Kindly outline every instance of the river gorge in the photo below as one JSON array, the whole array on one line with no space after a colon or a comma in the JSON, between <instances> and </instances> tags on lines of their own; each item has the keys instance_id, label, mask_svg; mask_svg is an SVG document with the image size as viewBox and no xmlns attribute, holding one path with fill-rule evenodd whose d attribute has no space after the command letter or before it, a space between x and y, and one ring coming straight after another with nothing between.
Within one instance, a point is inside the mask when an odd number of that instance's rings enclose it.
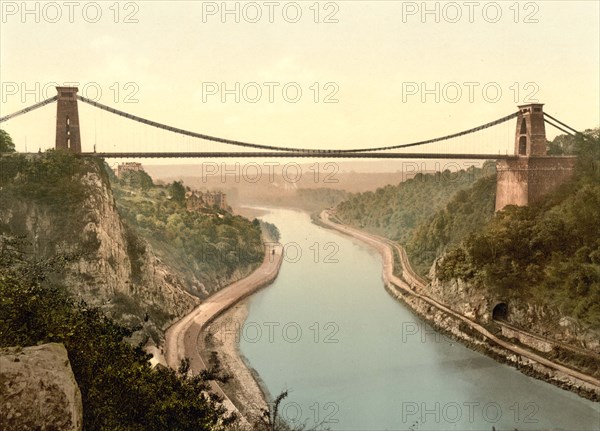
<instances>
[{"instance_id":1,"label":"river gorge","mask_svg":"<svg viewBox=\"0 0 600 431\"><path fill-rule=\"evenodd\" d=\"M391 298L384 288L382 277L382 260L377 252L362 242L313 224L308 213L287 209L271 208L260 218L278 226L285 249L285 258L278 277L271 286L253 295L248 302L248 317L240 327L240 349L247 362L258 374L265 391L272 397L287 389L290 395L282 402L281 414L292 423L303 423L310 427L321 424L333 430L491 430L493 426L498 430L589 430L598 428L600 415L598 404L544 382L532 378L443 336L412 314L407 307Z\"/></svg>"}]
</instances>

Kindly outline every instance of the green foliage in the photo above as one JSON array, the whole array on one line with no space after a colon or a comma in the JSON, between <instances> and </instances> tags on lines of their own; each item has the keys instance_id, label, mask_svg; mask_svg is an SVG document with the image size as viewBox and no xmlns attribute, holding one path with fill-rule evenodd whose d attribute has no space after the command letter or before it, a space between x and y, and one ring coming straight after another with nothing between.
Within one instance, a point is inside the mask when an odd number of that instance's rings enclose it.
<instances>
[{"instance_id":1,"label":"green foliage","mask_svg":"<svg viewBox=\"0 0 600 431\"><path fill-rule=\"evenodd\" d=\"M280 232L276 225L258 219L254 219L253 225L256 221L262 230L269 239L271 241L278 242L280 238Z\"/></svg>"},{"instance_id":2,"label":"green foliage","mask_svg":"<svg viewBox=\"0 0 600 431\"><path fill-rule=\"evenodd\" d=\"M85 251L95 251L99 243L92 233L84 234L84 226L91 221L89 212L85 208L85 203L90 194L90 188L83 178L90 173L98 173L97 161L83 158L68 152L50 150L46 153L33 155L14 154L0 158L0 207L8 210L13 209L18 215L26 206L35 205L41 214L61 220L61 223L54 225L50 232L40 232L39 242L58 243L69 241L76 243ZM22 235L30 229L22 218L13 217L5 228Z\"/></svg>"},{"instance_id":3,"label":"green foliage","mask_svg":"<svg viewBox=\"0 0 600 431\"><path fill-rule=\"evenodd\" d=\"M169 193L170 193L173 200L178 203L183 205L185 202L185 197L186 191L182 181L176 181L169 185Z\"/></svg>"},{"instance_id":4,"label":"green foliage","mask_svg":"<svg viewBox=\"0 0 600 431\"><path fill-rule=\"evenodd\" d=\"M574 150L575 142L576 138L570 135L557 135L553 141L547 141L547 155L570 155L574 154Z\"/></svg>"},{"instance_id":5,"label":"green foliage","mask_svg":"<svg viewBox=\"0 0 600 431\"><path fill-rule=\"evenodd\" d=\"M5 153L11 153L15 152L15 146L10 135L4 130L0 128L0 154Z\"/></svg>"},{"instance_id":6,"label":"green foliage","mask_svg":"<svg viewBox=\"0 0 600 431\"><path fill-rule=\"evenodd\" d=\"M505 297L518 297L559 309L561 313L575 318L596 328L600 328L600 240L598 218L600 211L600 140L595 133L586 139L580 138L575 141L574 152L579 155L574 178L537 204L526 207L509 206L480 231L472 235L461 245L445 256L438 268L441 279L462 278L477 284L483 284L489 289Z\"/></svg>"},{"instance_id":7,"label":"green foliage","mask_svg":"<svg viewBox=\"0 0 600 431\"><path fill-rule=\"evenodd\" d=\"M329 430L329 428L324 428L322 424L317 424L311 428L307 428L306 424L291 424L281 417L281 405L284 399L288 397L288 391L282 391L268 407L268 409L262 409L261 415L253 420L252 427L252 431L306 431Z\"/></svg>"},{"instance_id":8,"label":"green foliage","mask_svg":"<svg viewBox=\"0 0 600 431\"><path fill-rule=\"evenodd\" d=\"M0 158L0 185L7 187L6 191L15 193L22 197L29 198L58 207L70 206L80 202L85 195L85 186L79 181L73 181L73 177L83 175L91 170L91 165L69 152L50 150L41 155L28 156L17 154L7 157Z\"/></svg>"},{"instance_id":9,"label":"green foliage","mask_svg":"<svg viewBox=\"0 0 600 431\"><path fill-rule=\"evenodd\" d=\"M262 262L264 255L260 224L254 224L240 216L235 216L225 211L215 209L202 212L188 211L185 206L185 189L181 182L174 182L166 187L154 186L142 191L117 183L113 183L113 190L119 212L133 233L139 234L150 242L155 250L161 254L169 263L186 273L190 273L211 289L224 284L239 270L248 271L256 267ZM133 240L128 241L128 252L133 263L141 261L145 248Z\"/></svg>"},{"instance_id":10,"label":"green foliage","mask_svg":"<svg viewBox=\"0 0 600 431\"><path fill-rule=\"evenodd\" d=\"M340 203L336 208L336 214L342 222L382 235L402 243L407 243L415 229L423 220L427 220L449 203L454 194L473 185L486 169L472 168L453 173L448 170L434 174L418 174L413 178L395 186L389 185L378 189L374 192L368 192L350 195L350 198Z\"/></svg>"},{"instance_id":11,"label":"green foliage","mask_svg":"<svg viewBox=\"0 0 600 431\"><path fill-rule=\"evenodd\" d=\"M151 177L144 171L125 171L121 176L120 183L124 185L135 189L146 190L150 189L154 185Z\"/></svg>"},{"instance_id":12,"label":"green foliage","mask_svg":"<svg viewBox=\"0 0 600 431\"><path fill-rule=\"evenodd\" d=\"M448 247L459 243L471 233L486 225L494 217L496 184L495 169L483 169L489 175L479 179L470 188L458 191L444 208L438 211L430 218L418 224L407 243L406 249L413 266L419 273L424 274L428 272L436 257L444 253Z\"/></svg>"},{"instance_id":13,"label":"green foliage","mask_svg":"<svg viewBox=\"0 0 600 431\"><path fill-rule=\"evenodd\" d=\"M578 137L571 135L557 135L553 140L547 142L547 155L575 155L582 150L581 143L578 144ZM592 140L587 142L593 142L594 139L598 139L599 129L588 129L583 134Z\"/></svg>"},{"instance_id":14,"label":"green foliage","mask_svg":"<svg viewBox=\"0 0 600 431\"><path fill-rule=\"evenodd\" d=\"M85 431L150 431L177 430L186 431L213 430L220 419L224 418L225 409L218 404L219 398L209 394L208 380L216 378L211 372L192 377L180 376L168 369L151 369L148 362L149 356L139 347L134 347L125 342L124 338L131 334L131 330L118 325L106 317L97 309L73 301L59 285L49 283L50 275L61 270L62 258L28 264L17 252L14 239L3 238L0 249L0 347L25 346L51 342L63 343L68 351L71 366L82 395Z\"/></svg>"}]
</instances>

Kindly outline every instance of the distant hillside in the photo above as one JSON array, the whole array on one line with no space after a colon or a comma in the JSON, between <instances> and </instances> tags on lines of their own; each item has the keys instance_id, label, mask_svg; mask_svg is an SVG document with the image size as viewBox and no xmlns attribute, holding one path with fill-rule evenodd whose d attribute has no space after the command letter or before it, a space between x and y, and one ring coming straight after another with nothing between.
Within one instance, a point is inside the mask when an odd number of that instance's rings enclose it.
<instances>
[{"instance_id":1,"label":"distant hillside","mask_svg":"<svg viewBox=\"0 0 600 431\"><path fill-rule=\"evenodd\" d=\"M479 179L469 188L458 191L445 206L428 219L421 221L413 231L406 244L407 253L415 270L424 276L428 273L436 257L444 253L449 246L459 243L470 234L477 231L493 218L495 207L496 183L495 170L490 169L485 171L490 175Z\"/></svg>"},{"instance_id":2,"label":"distant hillside","mask_svg":"<svg viewBox=\"0 0 600 431\"><path fill-rule=\"evenodd\" d=\"M226 193L228 202L234 207L249 205L296 206L312 211L337 203L331 200L336 191L341 197L350 192L358 193L376 189L392 183L396 184L414 176L414 172L339 172L337 163L326 164L304 165L290 165L287 175L282 175L281 169L275 169L270 176L267 166L257 165L253 168L248 168L243 164L236 169L233 165L227 168L231 174L222 176L221 173L227 173L223 167L216 165L214 174L208 175L202 171L202 167L188 167L176 176L166 176L165 173L171 173L172 169L156 166L149 166L148 171L158 182L165 183L182 180L186 186L200 190L217 190ZM327 189L331 192L318 191ZM313 190L315 194L308 196ZM324 196L329 193L329 197Z\"/></svg>"},{"instance_id":3,"label":"distant hillside","mask_svg":"<svg viewBox=\"0 0 600 431\"><path fill-rule=\"evenodd\" d=\"M317 213L326 208L334 207L350 195L347 191L328 188L312 188L304 189L300 188L290 193L272 193L267 197L263 198L259 201L262 205L284 207L291 207L296 208L313 213Z\"/></svg>"},{"instance_id":4,"label":"distant hillside","mask_svg":"<svg viewBox=\"0 0 600 431\"><path fill-rule=\"evenodd\" d=\"M372 192L354 194L336 206L336 214L342 222L398 241L405 244L412 238L413 232L416 228L446 206L457 192L470 188L481 178L494 173L492 165L487 164L482 168L472 168L455 172L446 171L434 174L418 174L413 178L397 185L389 185Z\"/></svg>"}]
</instances>

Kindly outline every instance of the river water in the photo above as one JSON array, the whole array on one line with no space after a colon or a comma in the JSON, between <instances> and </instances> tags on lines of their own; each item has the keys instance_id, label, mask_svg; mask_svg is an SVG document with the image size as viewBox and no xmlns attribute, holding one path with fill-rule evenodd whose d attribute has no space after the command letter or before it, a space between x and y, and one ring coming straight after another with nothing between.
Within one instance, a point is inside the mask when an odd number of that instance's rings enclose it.
<instances>
[{"instance_id":1,"label":"river water","mask_svg":"<svg viewBox=\"0 0 600 431\"><path fill-rule=\"evenodd\" d=\"M367 245L338 233L312 224L307 213L284 209L271 209L262 219L277 225L281 233L281 243L286 246L286 257L275 284L250 297L248 318L240 328L240 349L250 365L258 372L266 388L273 397L288 389L289 395L282 404L281 415L289 420L312 427L321 423L333 430L492 430L492 425L498 430L600 430L599 405L543 382L531 378L436 333L384 290L382 278L382 263L379 255Z\"/></svg>"}]
</instances>

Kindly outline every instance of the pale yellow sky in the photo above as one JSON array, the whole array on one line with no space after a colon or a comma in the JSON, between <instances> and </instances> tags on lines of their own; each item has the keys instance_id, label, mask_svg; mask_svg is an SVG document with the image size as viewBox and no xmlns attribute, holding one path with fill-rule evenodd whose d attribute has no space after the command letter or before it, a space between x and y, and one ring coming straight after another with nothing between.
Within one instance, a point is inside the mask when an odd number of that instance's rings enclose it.
<instances>
[{"instance_id":1,"label":"pale yellow sky","mask_svg":"<svg viewBox=\"0 0 600 431\"><path fill-rule=\"evenodd\" d=\"M226 2L229 9L239 8L239 22L233 13L222 17L222 2L178 1L105 2L75 2L72 18L64 2L26 2L30 12L24 15L22 2L1 1L0 48L1 115L5 115L55 94L51 83L80 82L80 94L140 116L201 133L266 144L316 148L344 148L389 145L430 138L476 126L513 112L529 96L546 104L545 111L579 129L598 126L600 99L600 10L598 1L475 2L471 11L467 2L427 2L426 8L440 13L423 15L422 2L378 1L296 2L273 2L273 22L269 22L269 2ZM79 104L84 150L91 151L95 142L99 150L155 150L180 144L183 149L223 150L227 148L157 132ZM53 146L55 103L35 112L2 124L23 151L26 142L30 151ZM458 151L494 153L512 150L513 122L486 136L458 142ZM239 103L230 93L223 104L221 93L209 94L223 85L231 90L239 83ZM421 83L434 92L421 101ZM303 92L300 100L292 104L298 87ZM126 96L134 92L134 103L125 103ZM263 14L258 23L250 23L259 11ZM335 103L323 103L332 92ZM258 87L263 95L253 104ZM269 102L269 88L273 89L273 102ZM300 10L301 14L297 23L291 22ZM442 145L422 149L448 149ZM339 22L325 23L326 16ZM126 17L139 22L125 23Z\"/></svg>"}]
</instances>

